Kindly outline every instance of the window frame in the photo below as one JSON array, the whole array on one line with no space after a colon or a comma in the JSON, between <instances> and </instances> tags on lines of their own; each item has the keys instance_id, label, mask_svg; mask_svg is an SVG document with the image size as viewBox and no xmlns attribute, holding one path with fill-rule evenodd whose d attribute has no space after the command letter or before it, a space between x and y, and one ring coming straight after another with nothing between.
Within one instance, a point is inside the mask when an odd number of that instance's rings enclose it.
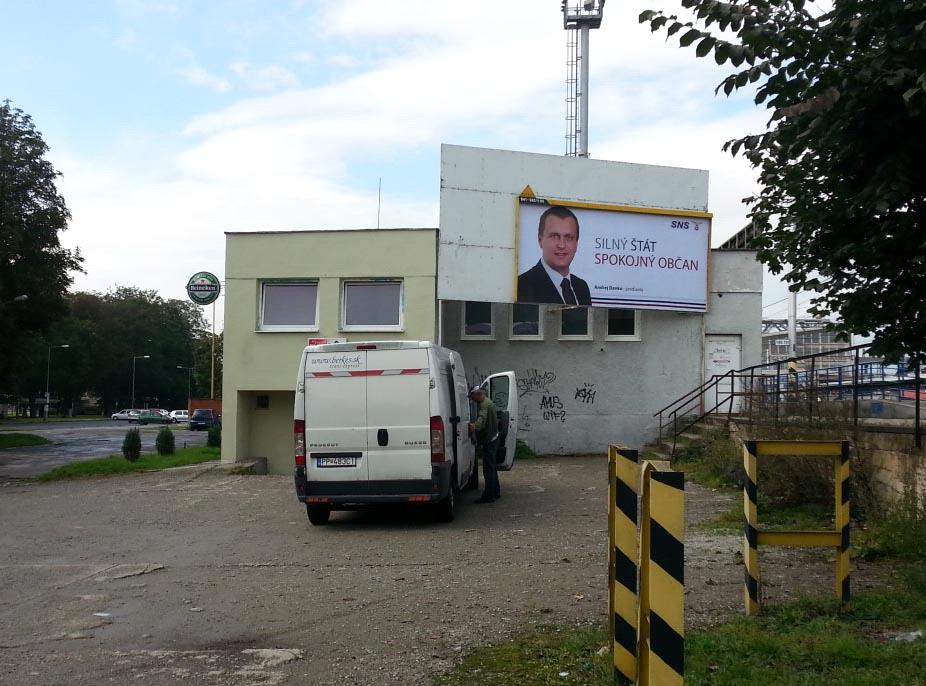
<instances>
[{"instance_id":1,"label":"window frame","mask_svg":"<svg viewBox=\"0 0 926 686\"><path fill-rule=\"evenodd\" d=\"M462 301L460 324L460 340L477 340L494 341L496 337L496 321L495 308L493 302L477 301ZM490 320L489 318L490 330L490 334L466 334L466 308L469 302L484 304L489 305Z\"/></svg>"},{"instance_id":2,"label":"window frame","mask_svg":"<svg viewBox=\"0 0 926 686\"><path fill-rule=\"evenodd\" d=\"M611 335L607 333L607 329L608 323L606 314L605 328L606 336L605 340L614 342L625 341L641 341L641 331L642 311L637 309L632 312L634 312L634 334L630 335ZM607 308L606 312L611 309L630 309L628 308Z\"/></svg>"},{"instance_id":3,"label":"window frame","mask_svg":"<svg viewBox=\"0 0 926 686\"><path fill-rule=\"evenodd\" d=\"M509 307L509 339L521 341L540 341L544 340L544 326L545 312L544 305L531 303L512 303ZM538 334L515 334L514 329L515 321L514 316L515 308L519 305L535 305L538 309Z\"/></svg>"},{"instance_id":4,"label":"window frame","mask_svg":"<svg viewBox=\"0 0 926 686\"><path fill-rule=\"evenodd\" d=\"M258 319L256 331L262 333L311 332L318 332L320 315L320 285L318 279L260 279L259 284ZM316 291L314 324L310 325L264 325L265 298L266 292L264 288L268 286L314 286Z\"/></svg>"},{"instance_id":5,"label":"window frame","mask_svg":"<svg viewBox=\"0 0 926 686\"><path fill-rule=\"evenodd\" d=\"M594 339L594 334L593 327L594 323L593 316L593 308L585 306L577 307L563 307L559 309L558 322L558 340L590 341ZM563 313L572 309L584 309L586 313L586 334L562 334L563 320Z\"/></svg>"},{"instance_id":6,"label":"window frame","mask_svg":"<svg viewBox=\"0 0 926 686\"><path fill-rule=\"evenodd\" d=\"M342 279L340 289L340 331L345 332L404 332L404 314L405 304L404 279L400 277L383 277L381 278L358 278ZM347 299L346 295L348 286L359 284L363 285L376 284L398 284L399 288L398 317L398 324L380 325L365 324L361 325L348 325L346 321L347 307Z\"/></svg>"}]
</instances>

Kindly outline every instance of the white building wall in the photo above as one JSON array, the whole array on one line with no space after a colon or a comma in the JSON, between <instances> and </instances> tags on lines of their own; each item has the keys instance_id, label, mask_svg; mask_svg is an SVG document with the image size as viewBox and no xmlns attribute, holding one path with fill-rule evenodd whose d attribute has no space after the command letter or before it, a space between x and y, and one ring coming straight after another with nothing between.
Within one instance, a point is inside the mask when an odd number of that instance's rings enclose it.
<instances>
[{"instance_id":1,"label":"white building wall","mask_svg":"<svg viewBox=\"0 0 926 686\"><path fill-rule=\"evenodd\" d=\"M730 252L712 251L712 289L708 315L653 311L640 312L639 341L607 341L607 310L592 309L592 340L559 340L559 315L555 307L545 308L543 340L513 340L509 338L510 304L494 304L495 340L467 340L461 338L462 302L444 302L443 344L462 353L470 382L475 383L491 373L514 369L519 379L520 436L536 452L558 454L602 453L610 442L638 447L656 438L659 421L652 414L703 382L703 342L705 332L742 335L742 366L758 364L761 347L761 267L755 260L755 253L747 251Z\"/></svg>"}]
</instances>

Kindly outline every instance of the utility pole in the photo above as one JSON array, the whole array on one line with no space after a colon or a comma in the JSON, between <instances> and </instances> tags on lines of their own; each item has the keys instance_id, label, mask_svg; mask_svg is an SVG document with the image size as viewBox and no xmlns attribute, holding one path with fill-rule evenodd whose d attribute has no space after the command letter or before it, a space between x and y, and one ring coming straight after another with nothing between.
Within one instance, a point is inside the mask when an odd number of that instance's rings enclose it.
<instances>
[{"instance_id":1,"label":"utility pole","mask_svg":"<svg viewBox=\"0 0 926 686\"><path fill-rule=\"evenodd\" d=\"M570 7L569 0L563 0L562 7L565 28L570 34L567 43L569 53L567 60L567 154L589 158L588 142L589 116L589 66L590 30L600 28L605 0L583 0L576 5ZM574 99L578 109L577 119L571 105ZM575 31L579 32L578 45L574 38ZM578 67L578 85L574 71ZM571 91L577 84L577 91L574 95ZM579 54L573 54L577 45ZM570 143L574 143L575 147L574 152Z\"/></svg>"},{"instance_id":2,"label":"utility pole","mask_svg":"<svg viewBox=\"0 0 926 686\"><path fill-rule=\"evenodd\" d=\"M50 396L50 371L51 351L55 348L69 348L69 344L64 344L62 345L58 345L48 346L46 384L45 398L44 415L44 421L47 421L49 412ZM60 395L59 397L59 415L60 413ZM19 296L21 298L25 300L26 296Z\"/></svg>"}]
</instances>

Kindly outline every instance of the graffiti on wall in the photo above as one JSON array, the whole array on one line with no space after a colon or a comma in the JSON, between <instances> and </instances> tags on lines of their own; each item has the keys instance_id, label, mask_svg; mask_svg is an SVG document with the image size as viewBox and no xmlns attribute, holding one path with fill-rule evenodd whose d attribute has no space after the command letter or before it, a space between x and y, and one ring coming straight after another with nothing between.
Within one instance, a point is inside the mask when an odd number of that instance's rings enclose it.
<instances>
[{"instance_id":1,"label":"graffiti on wall","mask_svg":"<svg viewBox=\"0 0 926 686\"><path fill-rule=\"evenodd\" d=\"M556 373L550 370L526 369L522 375L518 375L517 384L520 396L522 397L530 393L549 393L549 387L556 381Z\"/></svg>"},{"instance_id":2,"label":"graffiti on wall","mask_svg":"<svg viewBox=\"0 0 926 686\"><path fill-rule=\"evenodd\" d=\"M585 404L594 404L596 396L595 384L591 383L586 383L581 387L576 387L574 399Z\"/></svg>"},{"instance_id":3,"label":"graffiti on wall","mask_svg":"<svg viewBox=\"0 0 926 686\"><path fill-rule=\"evenodd\" d=\"M539 406L542 411L542 416L545 421L558 421L564 423L566 420L567 413L561 400L558 395L543 395Z\"/></svg>"}]
</instances>

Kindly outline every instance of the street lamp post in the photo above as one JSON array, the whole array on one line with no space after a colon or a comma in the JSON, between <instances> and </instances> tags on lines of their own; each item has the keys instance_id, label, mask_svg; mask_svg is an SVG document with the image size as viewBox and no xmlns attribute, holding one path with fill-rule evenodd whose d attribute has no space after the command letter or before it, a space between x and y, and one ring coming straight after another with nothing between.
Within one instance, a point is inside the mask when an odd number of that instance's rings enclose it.
<instances>
[{"instance_id":1,"label":"street lamp post","mask_svg":"<svg viewBox=\"0 0 926 686\"><path fill-rule=\"evenodd\" d=\"M149 359L151 355L147 355L135 356L133 354L133 361L132 384L131 405L130 409L135 409L135 383L136 363L137 359Z\"/></svg>"},{"instance_id":2,"label":"street lamp post","mask_svg":"<svg viewBox=\"0 0 926 686\"><path fill-rule=\"evenodd\" d=\"M188 371L188 401L187 410L189 410L191 403L191 379L192 375L193 367L189 367L177 365L177 369L182 369Z\"/></svg>"},{"instance_id":3,"label":"street lamp post","mask_svg":"<svg viewBox=\"0 0 926 686\"><path fill-rule=\"evenodd\" d=\"M55 348L69 348L69 344L58 345L48 346L47 359L46 389L45 394L44 421L47 421L49 412L50 396L50 369L51 351ZM19 296L24 300L26 296Z\"/></svg>"}]
</instances>

